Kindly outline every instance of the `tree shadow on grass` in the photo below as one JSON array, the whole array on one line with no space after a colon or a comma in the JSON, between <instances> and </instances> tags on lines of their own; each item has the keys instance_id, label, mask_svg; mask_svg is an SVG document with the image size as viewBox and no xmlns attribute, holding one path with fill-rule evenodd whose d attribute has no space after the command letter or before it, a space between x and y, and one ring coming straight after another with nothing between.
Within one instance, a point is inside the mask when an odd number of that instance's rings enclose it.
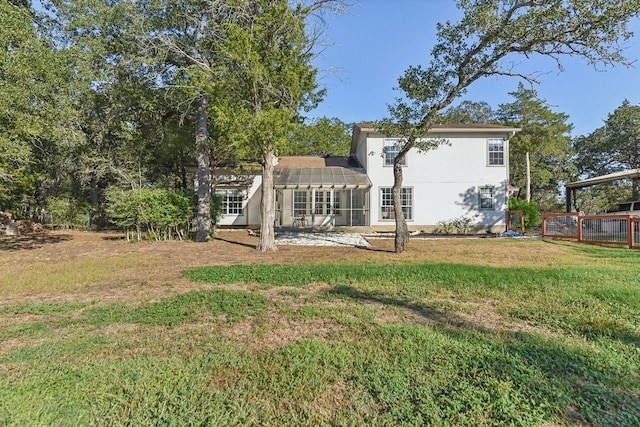
<instances>
[{"instance_id":1,"label":"tree shadow on grass","mask_svg":"<svg viewBox=\"0 0 640 427\"><path fill-rule=\"evenodd\" d=\"M217 240L236 245L253 249L256 249L256 245L228 239L217 236L216 236L215 240Z\"/></svg>"},{"instance_id":2,"label":"tree shadow on grass","mask_svg":"<svg viewBox=\"0 0 640 427\"><path fill-rule=\"evenodd\" d=\"M371 246L366 246L356 245L358 246L353 246L357 249L374 252L393 253L395 253L395 250L376 248L375 248Z\"/></svg>"},{"instance_id":3,"label":"tree shadow on grass","mask_svg":"<svg viewBox=\"0 0 640 427\"><path fill-rule=\"evenodd\" d=\"M330 295L360 301L405 309L423 318L437 331L459 344L451 349L450 359L452 364L459 359L463 361L457 372L456 384L451 384L453 394L458 385L463 383L462 393L469 393L467 387L493 395L494 400L505 398L518 410L527 412L533 417L530 421L536 423L535 418L552 421L556 418L569 425L617 426L640 425L640 397L637 392L637 367L634 361L622 356L616 350L612 353L619 360L612 360L607 351L594 351L595 346L588 345L581 340L553 337L541 333L518 331L497 331L461 318L453 313L448 313L425 305L390 297L374 292L361 291L351 286L341 284L328 291ZM633 350L637 337L628 337L620 341ZM508 393L504 394L496 384L508 385ZM398 327L410 330L416 325L404 324ZM416 406L413 411L420 412L420 407ZM412 339L409 331L406 339ZM396 350L402 353L402 347Z\"/></svg>"},{"instance_id":4,"label":"tree shadow on grass","mask_svg":"<svg viewBox=\"0 0 640 427\"><path fill-rule=\"evenodd\" d=\"M342 297L347 297L353 300L359 300L382 305L402 308L413 312L428 321L440 324L457 324L464 321L456 316L428 306L409 302L399 299L385 296L371 292L362 292L351 286L345 285L341 285L335 287L327 292L327 294Z\"/></svg>"},{"instance_id":5,"label":"tree shadow on grass","mask_svg":"<svg viewBox=\"0 0 640 427\"><path fill-rule=\"evenodd\" d=\"M61 234L51 235L47 233L38 233L34 234L31 234L15 236L0 236L0 250L14 251L23 250L31 250L39 248L45 245L61 243L62 242L72 240L72 236L67 234Z\"/></svg>"}]
</instances>

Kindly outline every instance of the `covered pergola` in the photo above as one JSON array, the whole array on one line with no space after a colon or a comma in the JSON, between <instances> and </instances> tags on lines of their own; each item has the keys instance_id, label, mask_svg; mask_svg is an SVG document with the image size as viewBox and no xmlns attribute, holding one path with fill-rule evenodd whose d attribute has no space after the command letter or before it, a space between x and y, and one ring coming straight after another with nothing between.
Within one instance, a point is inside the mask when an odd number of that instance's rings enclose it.
<instances>
[{"instance_id":1,"label":"covered pergola","mask_svg":"<svg viewBox=\"0 0 640 427\"><path fill-rule=\"evenodd\" d=\"M572 201L575 199L575 191L578 189L593 186L593 185L607 183L619 180L631 180L640 178L640 169L631 169L631 170L612 173L580 181L565 184L566 206L566 212L571 212Z\"/></svg>"}]
</instances>

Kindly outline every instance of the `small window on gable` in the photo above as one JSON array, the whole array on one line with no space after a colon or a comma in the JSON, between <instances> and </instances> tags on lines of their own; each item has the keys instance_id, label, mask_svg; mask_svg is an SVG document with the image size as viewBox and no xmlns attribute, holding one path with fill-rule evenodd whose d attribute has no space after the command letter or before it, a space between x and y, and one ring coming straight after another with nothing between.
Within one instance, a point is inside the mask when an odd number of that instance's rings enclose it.
<instances>
[{"instance_id":1,"label":"small window on gable","mask_svg":"<svg viewBox=\"0 0 640 427\"><path fill-rule=\"evenodd\" d=\"M384 145L384 166L393 166L395 158L397 157L401 149L400 145L398 145L398 140L385 140ZM406 166L406 156L402 159L401 164L402 166Z\"/></svg>"},{"instance_id":2,"label":"small window on gable","mask_svg":"<svg viewBox=\"0 0 640 427\"><path fill-rule=\"evenodd\" d=\"M501 166L505 165L505 141L502 139L489 139L487 147L488 147L488 166Z\"/></svg>"}]
</instances>

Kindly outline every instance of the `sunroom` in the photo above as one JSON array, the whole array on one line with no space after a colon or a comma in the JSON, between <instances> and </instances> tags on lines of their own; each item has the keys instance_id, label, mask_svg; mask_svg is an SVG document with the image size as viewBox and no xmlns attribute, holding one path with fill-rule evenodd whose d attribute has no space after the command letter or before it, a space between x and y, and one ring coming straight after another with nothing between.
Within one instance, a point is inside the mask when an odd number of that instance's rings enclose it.
<instances>
[{"instance_id":1,"label":"sunroom","mask_svg":"<svg viewBox=\"0 0 640 427\"><path fill-rule=\"evenodd\" d=\"M282 157L274 171L274 184L276 211L276 227L338 227L367 226L369 222L369 199L368 194L371 187L371 181L351 159L342 157Z\"/></svg>"}]
</instances>

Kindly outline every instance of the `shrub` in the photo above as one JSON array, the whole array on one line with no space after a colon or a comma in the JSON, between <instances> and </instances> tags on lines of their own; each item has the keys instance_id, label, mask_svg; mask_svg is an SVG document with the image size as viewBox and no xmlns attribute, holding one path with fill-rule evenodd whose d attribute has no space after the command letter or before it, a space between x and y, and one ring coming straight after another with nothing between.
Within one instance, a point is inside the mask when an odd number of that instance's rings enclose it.
<instances>
[{"instance_id":1,"label":"shrub","mask_svg":"<svg viewBox=\"0 0 640 427\"><path fill-rule=\"evenodd\" d=\"M172 240L174 232L181 240L184 236L184 231L193 212L193 208L190 198L174 191L161 189L140 188L131 190L113 189L107 192L107 206L106 211L113 223L127 231L127 239L129 239L129 230L135 227L137 240L141 240L143 235L156 240Z\"/></svg>"},{"instance_id":2,"label":"shrub","mask_svg":"<svg viewBox=\"0 0 640 427\"><path fill-rule=\"evenodd\" d=\"M471 218L465 216L461 216L452 219L440 221L437 223L438 227L435 232L438 234L443 234L447 235L455 233L460 234L467 234L471 230L472 220Z\"/></svg>"},{"instance_id":3,"label":"shrub","mask_svg":"<svg viewBox=\"0 0 640 427\"><path fill-rule=\"evenodd\" d=\"M78 229L85 227L87 218L85 213L92 208L88 204L71 197L52 197L47 200L47 205L50 217L49 222L55 227Z\"/></svg>"},{"instance_id":4,"label":"shrub","mask_svg":"<svg viewBox=\"0 0 640 427\"><path fill-rule=\"evenodd\" d=\"M509 199L509 210L522 210L524 214L525 227L525 231L529 232L531 228L540 226L541 222L541 218L539 208L536 202L532 201L531 202L513 197Z\"/></svg>"}]
</instances>

